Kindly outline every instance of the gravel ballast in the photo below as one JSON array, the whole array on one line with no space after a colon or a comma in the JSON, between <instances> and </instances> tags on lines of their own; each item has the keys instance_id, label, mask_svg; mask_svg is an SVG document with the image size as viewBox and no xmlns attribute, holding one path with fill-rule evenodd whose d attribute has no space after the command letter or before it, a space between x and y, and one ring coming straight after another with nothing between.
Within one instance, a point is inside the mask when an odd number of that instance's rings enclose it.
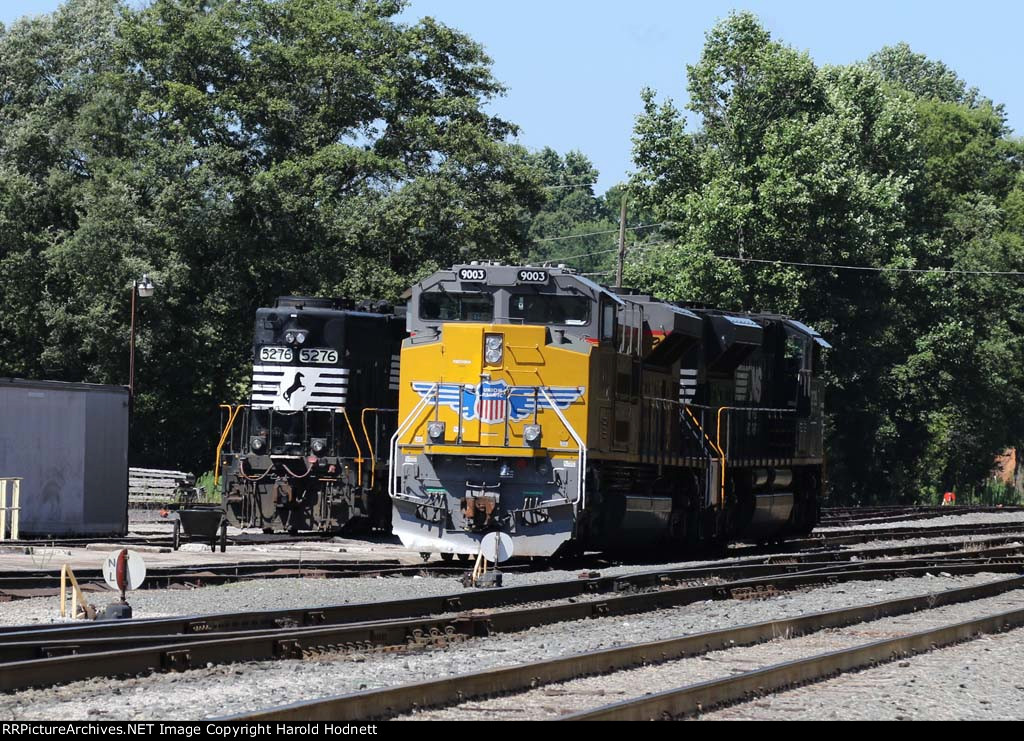
<instances>
[{"instance_id":1,"label":"gravel ballast","mask_svg":"<svg viewBox=\"0 0 1024 741\"><path fill-rule=\"evenodd\" d=\"M793 720L806 718L856 720L1024 720L1024 678L1019 669L1024 663L1024 628L1005 633L985 636L972 641L840 677L723 709L700 717L709 720Z\"/></svg>"},{"instance_id":2,"label":"gravel ballast","mask_svg":"<svg viewBox=\"0 0 1024 741\"><path fill-rule=\"evenodd\" d=\"M466 588L454 577L416 576L331 579L286 578L257 580L198 588L179 588L135 591L129 597L136 618L148 618L256 610L284 609L457 594ZM68 622L58 616L59 598L54 596L0 602L0 626L29 625ZM748 555L714 560L695 560L666 563L636 563L599 568L601 576L618 576L643 572L727 564L752 558ZM880 548L961 542L969 549L984 547L985 542L1000 535L913 539L908 541L874 541L842 549L851 553ZM504 586L517 586L577 579L581 571L552 568L545 571L505 572ZM87 592L86 599L100 610L118 598L113 591ZM772 554L773 559L786 558L784 553ZM924 554L905 557L919 558Z\"/></svg>"},{"instance_id":3,"label":"gravel ballast","mask_svg":"<svg viewBox=\"0 0 1024 741\"><path fill-rule=\"evenodd\" d=\"M814 633L790 639L780 639L762 644L712 652L706 655L550 685L526 692L437 710L431 710L405 716L400 719L463 720L481 715L489 719L549 720L570 713L731 675L814 655L848 648L1018 608L1024 603L1024 591L1020 590L993 597ZM814 700L814 693L810 691L803 696L808 702L808 718L818 717L828 705Z\"/></svg>"},{"instance_id":4,"label":"gravel ballast","mask_svg":"<svg viewBox=\"0 0 1024 741\"><path fill-rule=\"evenodd\" d=\"M158 674L125 680L93 679L53 688L29 690L0 697L0 717L7 719L188 719L225 715L313 698L539 660L737 625L939 591L1006 578L998 574L983 574L967 577L935 576L886 582L852 582L805 592L787 593L771 600L707 602L640 615L573 622L535 628L521 633L494 636L440 649L394 655L379 654L207 667L178 674Z\"/></svg>"}]
</instances>

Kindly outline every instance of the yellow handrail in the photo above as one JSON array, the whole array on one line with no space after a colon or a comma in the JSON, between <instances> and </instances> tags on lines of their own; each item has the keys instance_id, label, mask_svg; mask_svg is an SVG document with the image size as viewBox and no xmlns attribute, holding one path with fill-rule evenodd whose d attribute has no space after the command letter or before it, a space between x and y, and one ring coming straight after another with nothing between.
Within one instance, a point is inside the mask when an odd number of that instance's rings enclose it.
<instances>
[{"instance_id":1,"label":"yellow handrail","mask_svg":"<svg viewBox=\"0 0 1024 741\"><path fill-rule=\"evenodd\" d=\"M718 419L718 426L717 441L712 441L703 429L696 417L688 407L684 405L684 409L712 449L718 456L721 462L720 481L720 501L724 506L725 490L725 480L726 458L720 446L720 432L721 412L726 409L725 407L719 408Z\"/></svg>"},{"instance_id":2,"label":"yellow handrail","mask_svg":"<svg viewBox=\"0 0 1024 741\"><path fill-rule=\"evenodd\" d=\"M375 482L375 454L371 440L366 425L366 414L369 412L380 413L386 411L398 411L380 408L364 408L361 413L361 424L368 446L371 465L371 490L374 486Z\"/></svg>"},{"instance_id":3,"label":"yellow handrail","mask_svg":"<svg viewBox=\"0 0 1024 741\"><path fill-rule=\"evenodd\" d=\"M340 411L344 417L356 448L357 457L354 459L357 464L357 485L361 487L362 485L362 464L364 460L362 456L361 448L356 437L348 415L347 410L343 407L341 407L337 410Z\"/></svg>"},{"instance_id":4,"label":"yellow handrail","mask_svg":"<svg viewBox=\"0 0 1024 741\"><path fill-rule=\"evenodd\" d=\"M245 405L241 404L237 405L233 408L231 404L219 404L218 408L228 410L228 420L222 433L216 449L215 465L213 486L216 488L219 481L219 473L221 453L224 444L236 419L238 414Z\"/></svg>"}]
</instances>

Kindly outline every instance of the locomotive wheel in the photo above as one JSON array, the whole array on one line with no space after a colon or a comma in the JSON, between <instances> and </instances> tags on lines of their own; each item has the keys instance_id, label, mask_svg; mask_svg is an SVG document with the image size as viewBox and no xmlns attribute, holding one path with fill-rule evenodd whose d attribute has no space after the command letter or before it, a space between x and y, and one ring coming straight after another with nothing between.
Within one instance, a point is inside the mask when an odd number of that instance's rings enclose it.
<instances>
[{"instance_id":1,"label":"locomotive wheel","mask_svg":"<svg viewBox=\"0 0 1024 741\"><path fill-rule=\"evenodd\" d=\"M454 554L450 553L442 552L440 556L443 562L450 562L454 559Z\"/></svg>"}]
</instances>

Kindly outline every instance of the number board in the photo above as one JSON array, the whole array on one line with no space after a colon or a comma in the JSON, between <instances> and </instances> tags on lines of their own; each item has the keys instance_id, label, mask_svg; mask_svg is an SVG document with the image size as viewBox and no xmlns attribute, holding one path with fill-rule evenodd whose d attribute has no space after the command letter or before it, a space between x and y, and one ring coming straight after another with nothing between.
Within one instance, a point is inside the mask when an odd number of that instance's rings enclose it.
<instances>
[{"instance_id":1,"label":"number board","mask_svg":"<svg viewBox=\"0 0 1024 741\"><path fill-rule=\"evenodd\" d=\"M548 272L545 270L529 269L520 269L517 274L517 282L522 283L548 283Z\"/></svg>"},{"instance_id":2,"label":"number board","mask_svg":"<svg viewBox=\"0 0 1024 741\"><path fill-rule=\"evenodd\" d=\"M300 350L300 363L332 364L337 363L338 359L338 354L337 350L329 349L311 348Z\"/></svg>"},{"instance_id":3,"label":"number board","mask_svg":"<svg viewBox=\"0 0 1024 741\"><path fill-rule=\"evenodd\" d=\"M287 363L293 361L293 353L292 349L285 347L279 347L265 346L259 348L259 360L262 362L280 362Z\"/></svg>"},{"instance_id":4,"label":"number board","mask_svg":"<svg viewBox=\"0 0 1024 741\"><path fill-rule=\"evenodd\" d=\"M460 281L473 282L485 282L487 278L487 271L482 268L461 268L458 272L458 277Z\"/></svg>"}]
</instances>

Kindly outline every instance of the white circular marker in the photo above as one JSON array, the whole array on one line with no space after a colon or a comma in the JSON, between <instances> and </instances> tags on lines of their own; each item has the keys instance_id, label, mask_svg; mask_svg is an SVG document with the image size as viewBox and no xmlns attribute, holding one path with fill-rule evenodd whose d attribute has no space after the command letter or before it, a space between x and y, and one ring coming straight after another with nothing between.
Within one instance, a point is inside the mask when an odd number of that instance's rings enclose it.
<instances>
[{"instance_id":1,"label":"white circular marker","mask_svg":"<svg viewBox=\"0 0 1024 741\"><path fill-rule=\"evenodd\" d=\"M500 563L507 560L512 557L514 549L512 538L507 533L499 532L491 532L484 536L480 545L480 553L488 560L494 563Z\"/></svg>"},{"instance_id":2,"label":"white circular marker","mask_svg":"<svg viewBox=\"0 0 1024 741\"><path fill-rule=\"evenodd\" d=\"M116 591L137 589L144 581L146 574L146 566L141 556L136 552L125 549L120 549L109 554L104 562L102 570L105 582L112 589ZM124 565L119 569L119 561Z\"/></svg>"}]
</instances>

